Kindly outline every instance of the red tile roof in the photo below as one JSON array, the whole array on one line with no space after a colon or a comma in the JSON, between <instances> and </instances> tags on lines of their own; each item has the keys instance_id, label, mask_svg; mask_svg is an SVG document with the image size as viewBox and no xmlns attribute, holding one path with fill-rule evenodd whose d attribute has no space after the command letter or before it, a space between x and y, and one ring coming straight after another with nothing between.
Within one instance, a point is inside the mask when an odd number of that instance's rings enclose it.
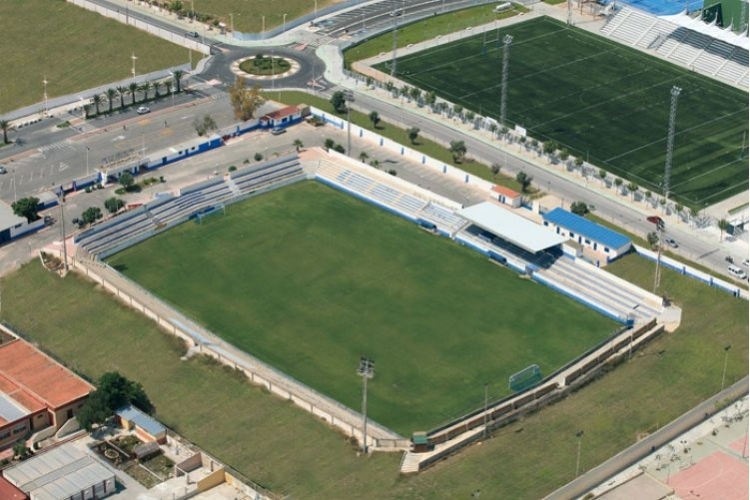
<instances>
[{"instance_id":1,"label":"red tile roof","mask_svg":"<svg viewBox=\"0 0 750 500\"><path fill-rule=\"evenodd\" d=\"M64 406L75 400L87 395L95 388L64 367L23 340L15 340L1 345L0 347L0 390L17 400L30 411L35 411L34 404L35 400L42 403L50 409L56 409Z\"/></svg>"},{"instance_id":2,"label":"red tile roof","mask_svg":"<svg viewBox=\"0 0 750 500\"><path fill-rule=\"evenodd\" d=\"M515 198L520 196L520 193L517 192L511 189L501 186L495 185L492 189L492 191L510 198Z\"/></svg>"},{"instance_id":3,"label":"red tile roof","mask_svg":"<svg viewBox=\"0 0 750 500\"><path fill-rule=\"evenodd\" d=\"M4 477L0 476L0 498L4 500L27 500L28 496L22 491L9 482Z\"/></svg>"},{"instance_id":4,"label":"red tile roof","mask_svg":"<svg viewBox=\"0 0 750 500\"><path fill-rule=\"evenodd\" d=\"M281 118L299 113L299 107L291 105L275 111L274 111L263 116L262 119L276 120Z\"/></svg>"}]
</instances>

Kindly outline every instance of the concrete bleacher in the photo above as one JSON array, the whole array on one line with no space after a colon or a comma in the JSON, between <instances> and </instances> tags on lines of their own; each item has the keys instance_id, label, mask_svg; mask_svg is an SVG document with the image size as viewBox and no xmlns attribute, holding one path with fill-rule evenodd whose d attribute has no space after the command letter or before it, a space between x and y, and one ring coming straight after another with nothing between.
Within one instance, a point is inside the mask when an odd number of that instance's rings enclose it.
<instances>
[{"instance_id":1,"label":"concrete bleacher","mask_svg":"<svg viewBox=\"0 0 750 500\"><path fill-rule=\"evenodd\" d=\"M736 47L731 44L695 30L680 26L669 20L629 7L623 7L601 28L600 33L622 43L648 51L654 51L663 58L694 71L747 89L748 59L748 51L741 47Z\"/></svg>"},{"instance_id":2,"label":"concrete bleacher","mask_svg":"<svg viewBox=\"0 0 750 500\"><path fill-rule=\"evenodd\" d=\"M230 174L230 180L234 184L241 194L247 194L260 188L284 181L304 177L304 173L299 161L298 155L290 155L249 167L248 168L240 169Z\"/></svg>"},{"instance_id":3,"label":"concrete bleacher","mask_svg":"<svg viewBox=\"0 0 750 500\"><path fill-rule=\"evenodd\" d=\"M619 279L604 272L592 272L591 266L583 265L569 258L559 258L548 268L537 271L548 282L570 292L603 310L609 311L622 319L632 318L636 322L645 322L662 313L662 308L656 304L654 298L649 296L646 292L636 287L624 287Z\"/></svg>"},{"instance_id":4,"label":"concrete bleacher","mask_svg":"<svg viewBox=\"0 0 750 500\"><path fill-rule=\"evenodd\" d=\"M457 215L451 211L438 205L431 203L429 203L419 212L420 218L433 223L440 229L452 237L468 222L465 219Z\"/></svg>"}]
</instances>

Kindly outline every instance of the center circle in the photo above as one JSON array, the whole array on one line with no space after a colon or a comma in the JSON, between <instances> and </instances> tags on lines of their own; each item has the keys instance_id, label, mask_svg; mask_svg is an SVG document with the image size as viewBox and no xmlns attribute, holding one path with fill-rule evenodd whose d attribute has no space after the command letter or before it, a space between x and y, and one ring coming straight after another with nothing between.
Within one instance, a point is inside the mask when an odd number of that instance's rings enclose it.
<instances>
[{"instance_id":1,"label":"center circle","mask_svg":"<svg viewBox=\"0 0 750 500\"><path fill-rule=\"evenodd\" d=\"M258 76L267 76L280 75L288 72L292 66L291 62L285 58L281 57L273 57L262 54L257 55L246 59L239 64L239 69L248 74Z\"/></svg>"}]
</instances>

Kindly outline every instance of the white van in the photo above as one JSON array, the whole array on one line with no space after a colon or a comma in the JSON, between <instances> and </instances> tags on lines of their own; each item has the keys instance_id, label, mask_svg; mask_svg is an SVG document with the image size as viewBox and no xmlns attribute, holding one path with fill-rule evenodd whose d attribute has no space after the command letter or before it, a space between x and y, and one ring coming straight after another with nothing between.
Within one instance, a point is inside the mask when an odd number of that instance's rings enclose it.
<instances>
[{"instance_id":1,"label":"white van","mask_svg":"<svg viewBox=\"0 0 750 500\"><path fill-rule=\"evenodd\" d=\"M747 279L747 276L744 270L737 266L733 264L732 264L728 266L728 272L732 275L740 279Z\"/></svg>"}]
</instances>

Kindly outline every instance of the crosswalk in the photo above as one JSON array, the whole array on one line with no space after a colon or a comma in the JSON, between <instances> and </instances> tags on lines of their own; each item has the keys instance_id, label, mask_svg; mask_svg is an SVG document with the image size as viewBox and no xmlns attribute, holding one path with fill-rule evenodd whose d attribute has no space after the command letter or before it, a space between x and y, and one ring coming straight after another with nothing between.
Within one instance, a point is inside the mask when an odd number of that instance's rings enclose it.
<instances>
[{"instance_id":1,"label":"crosswalk","mask_svg":"<svg viewBox=\"0 0 750 500\"><path fill-rule=\"evenodd\" d=\"M48 145L37 148L38 152L45 154L52 151L75 151L76 149L75 147L65 142L60 142Z\"/></svg>"}]
</instances>

